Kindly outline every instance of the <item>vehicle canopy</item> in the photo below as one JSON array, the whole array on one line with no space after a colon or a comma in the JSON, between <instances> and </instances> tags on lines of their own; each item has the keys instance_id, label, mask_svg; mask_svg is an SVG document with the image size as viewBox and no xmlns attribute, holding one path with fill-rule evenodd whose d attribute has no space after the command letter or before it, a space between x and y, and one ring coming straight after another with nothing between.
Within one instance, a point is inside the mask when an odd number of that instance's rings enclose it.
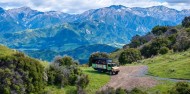
<instances>
[{"instance_id":1,"label":"vehicle canopy","mask_svg":"<svg viewBox=\"0 0 190 94\"><path fill-rule=\"evenodd\" d=\"M99 64L111 64L112 63L112 59L106 58L94 58L92 61L92 63Z\"/></svg>"}]
</instances>

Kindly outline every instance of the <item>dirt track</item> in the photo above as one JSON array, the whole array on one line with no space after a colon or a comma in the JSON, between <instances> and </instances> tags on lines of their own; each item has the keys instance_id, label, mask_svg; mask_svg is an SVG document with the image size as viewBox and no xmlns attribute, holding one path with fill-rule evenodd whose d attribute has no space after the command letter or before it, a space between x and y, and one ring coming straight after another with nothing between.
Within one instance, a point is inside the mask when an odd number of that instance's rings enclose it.
<instances>
[{"instance_id":1,"label":"dirt track","mask_svg":"<svg viewBox=\"0 0 190 94\"><path fill-rule=\"evenodd\" d=\"M112 87L116 88L120 87L125 88L125 89L130 90L136 87L141 87L146 88L155 86L158 82L154 79L152 77L148 77L144 75L147 73L148 67L146 66L122 66L121 65L119 74L111 76L111 80L103 87L101 88L104 89L107 87Z\"/></svg>"}]
</instances>

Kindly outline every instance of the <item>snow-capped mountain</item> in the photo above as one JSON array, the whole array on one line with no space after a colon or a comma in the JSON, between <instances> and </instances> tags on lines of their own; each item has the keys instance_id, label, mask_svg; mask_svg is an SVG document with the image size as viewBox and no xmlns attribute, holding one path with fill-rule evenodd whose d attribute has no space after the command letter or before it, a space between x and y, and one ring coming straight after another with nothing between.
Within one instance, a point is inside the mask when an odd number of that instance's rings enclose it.
<instances>
[{"instance_id":1,"label":"snow-capped mountain","mask_svg":"<svg viewBox=\"0 0 190 94\"><path fill-rule=\"evenodd\" d=\"M34 10L28 7L23 7L14 9L6 10L0 8L0 43L16 49L46 49L51 50L62 51L71 50L84 45L102 44L106 44L111 46L120 47L129 42L133 36L137 35L143 35L151 31L152 28L157 25L173 26L181 23L182 19L186 16L190 16L190 10L184 10L180 11L162 6L156 6L145 8L141 8L137 7L131 8L125 6L119 5L112 5L112 6L96 9L88 10L83 13L79 14L69 14L56 11L41 12L36 10Z\"/></svg>"}]
</instances>

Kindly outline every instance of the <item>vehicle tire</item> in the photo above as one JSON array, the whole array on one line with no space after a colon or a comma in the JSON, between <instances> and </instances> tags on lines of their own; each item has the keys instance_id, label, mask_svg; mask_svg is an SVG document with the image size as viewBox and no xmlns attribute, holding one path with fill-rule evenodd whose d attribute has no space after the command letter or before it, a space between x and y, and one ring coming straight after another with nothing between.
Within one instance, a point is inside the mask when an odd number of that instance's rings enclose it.
<instances>
[{"instance_id":1,"label":"vehicle tire","mask_svg":"<svg viewBox=\"0 0 190 94\"><path fill-rule=\"evenodd\" d=\"M114 73L117 74L118 74L118 70L117 72Z\"/></svg>"},{"instance_id":2,"label":"vehicle tire","mask_svg":"<svg viewBox=\"0 0 190 94\"><path fill-rule=\"evenodd\" d=\"M100 69L98 69L98 72L102 72L102 70Z\"/></svg>"},{"instance_id":3,"label":"vehicle tire","mask_svg":"<svg viewBox=\"0 0 190 94\"><path fill-rule=\"evenodd\" d=\"M109 74L112 75L114 73L111 71L109 71Z\"/></svg>"}]
</instances>

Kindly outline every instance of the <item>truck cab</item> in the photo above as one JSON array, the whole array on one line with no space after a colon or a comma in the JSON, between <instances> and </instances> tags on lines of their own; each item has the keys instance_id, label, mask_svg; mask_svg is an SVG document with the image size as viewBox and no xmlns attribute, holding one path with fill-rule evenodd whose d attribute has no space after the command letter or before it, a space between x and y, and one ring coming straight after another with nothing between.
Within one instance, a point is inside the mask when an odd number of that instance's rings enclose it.
<instances>
[{"instance_id":1,"label":"truck cab","mask_svg":"<svg viewBox=\"0 0 190 94\"><path fill-rule=\"evenodd\" d=\"M92 68L94 68L94 69L99 71L100 72L108 72L110 74L118 74L119 70L119 68L116 63L113 63L112 59L102 58L96 58L94 59L93 60L92 64Z\"/></svg>"}]
</instances>

